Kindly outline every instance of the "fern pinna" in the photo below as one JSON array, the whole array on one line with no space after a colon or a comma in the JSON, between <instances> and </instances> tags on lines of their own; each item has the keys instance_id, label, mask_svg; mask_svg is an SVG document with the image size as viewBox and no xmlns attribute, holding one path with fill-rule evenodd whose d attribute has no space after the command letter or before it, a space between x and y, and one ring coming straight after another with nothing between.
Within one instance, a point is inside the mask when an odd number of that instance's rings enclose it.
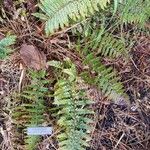
<instances>
[{"instance_id":1,"label":"fern pinna","mask_svg":"<svg viewBox=\"0 0 150 150\"><path fill-rule=\"evenodd\" d=\"M53 61L49 63L52 66L63 69L62 70L62 72L63 76L59 78L57 82L54 87L54 105L60 109L57 113L57 120L58 118L57 124L61 127L61 131L57 136L59 144L59 149L62 150L85 150L88 145L88 141L90 140L88 133L90 130L89 124L93 121L87 116L93 113L89 109L88 111L87 106L93 102L89 100L85 97L85 92L78 88L77 82L78 78L77 77L75 65L71 63L68 59L65 63L69 66L67 67L62 66L60 62Z\"/></svg>"},{"instance_id":2,"label":"fern pinna","mask_svg":"<svg viewBox=\"0 0 150 150\"><path fill-rule=\"evenodd\" d=\"M48 90L45 86L49 81L45 79L45 71L30 71L31 83L31 84L27 86L25 90L20 94L20 99L18 104L19 105L15 107L13 111L13 117L15 120L18 126L20 126L24 128L31 127L36 127L41 126L44 121L44 117L43 115L45 110L44 101L44 97L46 93ZM32 150L36 149L37 142L39 142L40 138L40 136L25 136L25 150Z\"/></svg>"},{"instance_id":3,"label":"fern pinna","mask_svg":"<svg viewBox=\"0 0 150 150\"><path fill-rule=\"evenodd\" d=\"M95 11L99 11L99 5L103 10L107 5L107 3L111 0L40 0L40 4L39 5L40 9L44 12L44 14L40 13L35 13L34 15L42 19L46 20L46 25L45 30L47 35L54 33L54 31L60 28L64 28L64 27L69 25L70 21L70 20L77 21L78 21L85 18L86 17L90 15L88 14L94 14Z\"/></svg>"},{"instance_id":4,"label":"fern pinna","mask_svg":"<svg viewBox=\"0 0 150 150\"><path fill-rule=\"evenodd\" d=\"M8 54L12 51L9 47L11 45L15 43L16 37L17 36L12 35L10 36L8 36L0 40L0 59L2 59L6 58Z\"/></svg>"}]
</instances>

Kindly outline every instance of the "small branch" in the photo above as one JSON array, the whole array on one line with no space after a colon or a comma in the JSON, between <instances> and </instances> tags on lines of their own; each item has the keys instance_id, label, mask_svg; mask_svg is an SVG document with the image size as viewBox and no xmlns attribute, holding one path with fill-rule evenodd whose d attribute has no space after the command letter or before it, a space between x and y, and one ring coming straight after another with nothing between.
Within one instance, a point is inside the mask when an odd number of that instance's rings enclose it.
<instances>
[{"instance_id":1,"label":"small branch","mask_svg":"<svg viewBox=\"0 0 150 150\"><path fill-rule=\"evenodd\" d=\"M125 133L123 133L115 146L115 150L124 136L125 134Z\"/></svg>"}]
</instances>

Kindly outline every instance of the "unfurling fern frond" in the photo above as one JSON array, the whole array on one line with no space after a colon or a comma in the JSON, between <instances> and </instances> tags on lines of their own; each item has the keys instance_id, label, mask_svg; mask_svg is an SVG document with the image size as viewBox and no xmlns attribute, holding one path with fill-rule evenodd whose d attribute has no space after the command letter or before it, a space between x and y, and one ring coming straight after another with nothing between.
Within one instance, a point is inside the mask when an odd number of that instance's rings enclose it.
<instances>
[{"instance_id":1,"label":"unfurling fern frond","mask_svg":"<svg viewBox=\"0 0 150 150\"><path fill-rule=\"evenodd\" d=\"M94 12L99 10L99 6L103 9L104 9L109 1L110 0L41 0L41 2L39 5L40 9L46 14L44 15L39 13L33 14L36 16L47 20L45 30L47 35L51 34L52 33L56 30L60 28L64 28L64 26L68 26L68 25L70 21L68 20L78 21L82 18L84 18L88 16L90 14L94 14Z\"/></svg>"},{"instance_id":2,"label":"unfurling fern frond","mask_svg":"<svg viewBox=\"0 0 150 150\"><path fill-rule=\"evenodd\" d=\"M150 12L150 1L148 0L126 0L122 2L119 8L120 8L119 10L121 21L124 23L135 23L139 24L144 25L145 22L149 20L150 14L147 12Z\"/></svg>"},{"instance_id":3,"label":"unfurling fern frond","mask_svg":"<svg viewBox=\"0 0 150 150\"><path fill-rule=\"evenodd\" d=\"M125 96L122 84L120 83L118 78L117 78L116 74L111 67L107 68L100 62L99 58L94 55L94 53L90 53L86 58L84 62L84 64L89 66L89 70L84 72L81 74L84 80L91 83L91 84L96 85L102 90L103 94L109 98L110 99L116 101L122 97L124 97ZM93 73L93 76L90 74Z\"/></svg>"},{"instance_id":4,"label":"unfurling fern frond","mask_svg":"<svg viewBox=\"0 0 150 150\"><path fill-rule=\"evenodd\" d=\"M30 127L34 127L41 126L44 121L44 117L43 114L45 110L44 102L44 98L45 94L48 90L45 86L48 82L45 78L45 71L41 71L37 72L32 71L30 74L31 78L31 84L27 86L26 90L23 91L20 96L20 104L14 108L13 112L13 116L17 124L18 125L22 126L24 128ZM39 136L26 136L24 140L25 140L25 149L28 150L32 150L36 149L37 142L39 142L40 138Z\"/></svg>"},{"instance_id":5,"label":"unfurling fern frond","mask_svg":"<svg viewBox=\"0 0 150 150\"><path fill-rule=\"evenodd\" d=\"M10 50L9 46L15 43L16 37L17 36L10 36L6 37L1 40L0 41L0 59L5 59L3 58L7 57L7 55L11 52L11 48Z\"/></svg>"},{"instance_id":6,"label":"unfurling fern frond","mask_svg":"<svg viewBox=\"0 0 150 150\"><path fill-rule=\"evenodd\" d=\"M89 115L93 113L89 109L88 111L87 106L92 103L92 102L85 97L85 92L80 89L79 88L77 84L77 77L75 65L70 62L66 61L68 62L64 64L69 64L71 65L64 68L62 68L63 75L64 77L59 78L55 85L54 90L54 105L59 108L59 110L57 114L58 121L57 122L58 124L62 129L61 133L57 136L59 144L59 149L62 150L85 150L88 145L88 141L90 140L88 133L90 130L89 124L93 122L89 119ZM50 65L55 66L55 64L57 68L61 68L63 66L58 67L59 63L53 61Z\"/></svg>"}]
</instances>

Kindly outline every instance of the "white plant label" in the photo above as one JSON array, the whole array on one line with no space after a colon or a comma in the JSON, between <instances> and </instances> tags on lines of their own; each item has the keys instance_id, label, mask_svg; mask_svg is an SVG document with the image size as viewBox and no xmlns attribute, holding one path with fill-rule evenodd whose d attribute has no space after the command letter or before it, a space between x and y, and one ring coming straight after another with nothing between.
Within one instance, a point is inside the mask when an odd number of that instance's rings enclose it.
<instances>
[{"instance_id":1,"label":"white plant label","mask_svg":"<svg viewBox=\"0 0 150 150\"><path fill-rule=\"evenodd\" d=\"M51 135L52 133L52 127L28 127L27 130L27 135Z\"/></svg>"}]
</instances>

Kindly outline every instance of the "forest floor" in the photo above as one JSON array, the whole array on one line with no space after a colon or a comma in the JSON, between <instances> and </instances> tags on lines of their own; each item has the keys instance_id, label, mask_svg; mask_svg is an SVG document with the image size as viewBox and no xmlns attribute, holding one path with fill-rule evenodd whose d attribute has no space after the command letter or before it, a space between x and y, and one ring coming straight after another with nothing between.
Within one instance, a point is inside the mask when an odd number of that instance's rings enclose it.
<instances>
[{"instance_id":1,"label":"forest floor","mask_svg":"<svg viewBox=\"0 0 150 150\"><path fill-rule=\"evenodd\" d=\"M130 58L126 64L123 59L119 58L114 60L104 59L104 62L108 65L113 66L119 73L122 82L129 97L129 104L124 103L118 104L106 100L99 91L92 87L87 90L90 96L96 103L91 107L95 111L94 122L94 131L91 133L92 139L90 146L87 150L114 150L112 149L121 150L149 150L150 144L150 37L137 33L135 36L137 42L135 43L130 52ZM21 49L23 49L23 45L26 44L37 48L38 50L43 52L47 61L52 59L61 60L66 56L70 57L76 64L78 69L80 70L80 57L73 51L68 50L68 45L71 43L68 34L63 32L55 35L49 38L45 37L43 30L44 25L33 17L32 15L27 18L14 9L13 5L10 0L6 0L5 6L5 10L7 10L7 14L10 18L6 17L0 25L0 38L2 39L5 33L9 32L17 35L17 42L14 47L15 50L9 58L5 60L0 60L0 149L5 150L12 150L14 146L12 142L13 136L13 122L11 116L11 109L12 102L10 96L13 92L20 90L20 80L22 86L26 85L26 75L22 73L24 67L32 64L28 61L24 62L27 58L23 58L20 53ZM56 150L54 134L53 136L45 136L40 144L39 142L39 150ZM28 13L34 13L34 3L27 3L25 7L26 7ZM39 59L39 63L43 57L36 56L32 58L33 64L37 67L41 67L43 62L39 65L34 63L34 59ZM17 146L16 150L21 150L21 147ZM23 81L22 79L22 75L24 75Z\"/></svg>"}]
</instances>

